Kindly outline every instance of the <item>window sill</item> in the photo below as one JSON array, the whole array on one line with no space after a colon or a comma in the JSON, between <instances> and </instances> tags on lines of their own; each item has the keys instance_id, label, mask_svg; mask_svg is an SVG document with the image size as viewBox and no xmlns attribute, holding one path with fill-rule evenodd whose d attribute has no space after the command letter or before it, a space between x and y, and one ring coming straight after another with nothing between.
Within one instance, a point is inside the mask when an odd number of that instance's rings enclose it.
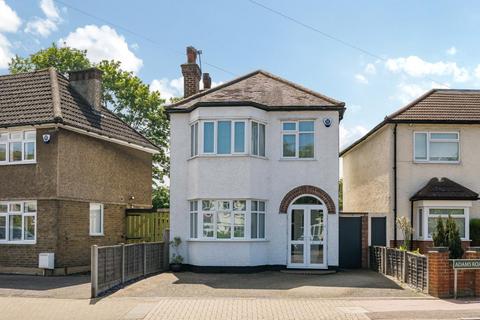
<instances>
[{"instance_id":1,"label":"window sill","mask_svg":"<svg viewBox=\"0 0 480 320\"><path fill-rule=\"evenodd\" d=\"M269 240L267 239L187 239L187 242L223 242L221 243L228 242L244 242L248 243L257 242L269 242Z\"/></svg>"},{"instance_id":2,"label":"window sill","mask_svg":"<svg viewBox=\"0 0 480 320\"><path fill-rule=\"evenodd\" d=\"M19 161L17 162L6 162L4 163L0 162L0 166L5 166L18 165L22 165L37 164L37 162L35 161Z\"/></svg>"},{"instance_id":3,"label":"window sill","mask_svg":"<svg viewBox=\"0 0 480 320\"><path fill-rule=\"evenodd\" d=\"M317 161L317 159L315 158L283 158L283 157L278 160L280 161Z\"/></svg>"},{"instance_id":4,"label":"window sill","mask_svg":"<svg viewBox=\"0 0 480 320\"><path fill-rule=\"evenodd\" d=\"M422 161L414 160L413 163L416 164L452 164L457 165L461 163L460 161Z\"/></svg>"},{"instance_id":5,"label":"window sill","mask_svg":"<svg viewBox=\"0 0 480 320\"><path fill-rule=\"evenodd\" d=\"M103 237L104 236L103 232L102 234L89 234L89 236L94 237Z\"/></svg>"},{"instance_id":6,"label":"window sill","mask_svg":"<svg viewBox=\"0 0 480 320\"><path fill-rule=\"evenodd\" d=\"M31 240L33 241L0 241L0 245L34 245L36 244L36 240Z\"/></svg>"},{"instance_id":7,"label":"window sill","mask_svg":"<svg viewBox=\"0 0 480 320\"><path fill-rule=\"evenodd\" d=\"M198 155L188 158L187 161L188 161L199 158L222 158L239 157L256 158L266 160L268 160L268 158L266 157L248 154L201 154L203 155Z\"/></svg>"}]
</instances>

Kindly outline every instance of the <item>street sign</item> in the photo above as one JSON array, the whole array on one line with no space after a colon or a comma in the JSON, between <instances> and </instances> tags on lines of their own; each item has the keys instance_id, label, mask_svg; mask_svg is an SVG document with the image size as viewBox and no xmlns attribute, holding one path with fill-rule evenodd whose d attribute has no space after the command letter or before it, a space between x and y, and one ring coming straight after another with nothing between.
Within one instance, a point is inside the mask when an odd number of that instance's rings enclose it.
<instances>
[{"instance_id":1,"label":"street sign","mask_svg":"<svg viewBox=\"0 0 480 320\"><path fill-rule=\"evenodd\" d=\"M480 259L454 259L453 262L453 268L456 269L480 269Z\"/></svg>"},{"instance_id":2,"label":"street sign","mask_svg":"<svg viewBox=\"0 0 480 320\"><path fill-rule=\"evenodd\" d=\"M469 270L476 269L480 269L480 259L454 259L453 261L454 275L454 294L455 300L457 297L457 280L458 274L457 276L457 271L463 269L471 269Z\"/></svg>"}]
</instances>

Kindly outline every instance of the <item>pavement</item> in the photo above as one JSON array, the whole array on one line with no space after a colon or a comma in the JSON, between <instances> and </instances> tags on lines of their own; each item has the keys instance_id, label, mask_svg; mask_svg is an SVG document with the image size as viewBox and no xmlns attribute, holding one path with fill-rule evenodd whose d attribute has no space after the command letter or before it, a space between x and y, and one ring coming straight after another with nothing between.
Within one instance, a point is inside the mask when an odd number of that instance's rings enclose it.
<instances>
[{"instance_id":1,"label":"pavement","mask_svg":"<svg viewBox=\"0 0 480 320\"><path fill-rule=\"evenodd\" d=\"M55 320L59 319L137 320L190 319L194 320L247 319L365 319L480 319L480 300L440 300L414 291L380 274L365 270L357 270L328 275L301 275L276 272L265 272L250 274L237 274L165 273L144 279L101 298L89 299L89 276L51 277L47 278L28 276L0 275L0 319L42 319Z\"/></svg>"}]
</instances>

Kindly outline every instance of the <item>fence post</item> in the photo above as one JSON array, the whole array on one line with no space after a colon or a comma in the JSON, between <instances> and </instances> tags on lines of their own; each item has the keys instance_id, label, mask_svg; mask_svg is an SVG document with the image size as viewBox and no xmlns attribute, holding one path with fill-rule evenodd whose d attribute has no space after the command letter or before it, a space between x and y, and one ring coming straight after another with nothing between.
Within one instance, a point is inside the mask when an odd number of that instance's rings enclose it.
<instances>
[{"instance_id":1,"label":"fence post","mask_svg":"<svg viewBox=\"0 0 480 320\"><path fill-rule=\"evenodd\" d=\"M147 257L146 248L146 244L147 243L143 242L143 275L146 276L147 274Z\"/></svg>"},{"instance_id":2,"label":"fence post","mask_svg":"<svg viewBox=\"0 0 480 320\"><path fill-rule=\"evenodd\" d=\"M384 247L384 258L383 256L384 264L384 274L387 274L388 268L388 258L387 247Z\"/></svg>"},{"instance_id":3,"label":"fence post","mask_svg":"<svg viewBox=\"0 0 480 320\"><path fill-rule=\"evenodd\" d=\"M122 284L125 283L125 266L126 262L125 251L125 244L123 243L119 244L121 245L121 282Z\"/></svg>"},{"instance_id":4,"label":"fence post","mask_svg":"<svg viewBox=\"0 0 480 320\"><path fill-rule=\"evenodd\" d=\"M94 244L91 248L91 297L94 298L97 296L98 290L98 246Z\"/></svg>"},{"instance_id":5,"label":"fence post","mask_svg":"<svg viewBox=\"0 0 480 320\"><path fill-rule=\"evenodd\" d=\"M407 270L408 266L407 259L407 253L406 251L402 251L403 253L403 265L402 270L403 268L402 281L405 283L407 283L407 276L408 272Z\"/></svg>"}]
</instances>

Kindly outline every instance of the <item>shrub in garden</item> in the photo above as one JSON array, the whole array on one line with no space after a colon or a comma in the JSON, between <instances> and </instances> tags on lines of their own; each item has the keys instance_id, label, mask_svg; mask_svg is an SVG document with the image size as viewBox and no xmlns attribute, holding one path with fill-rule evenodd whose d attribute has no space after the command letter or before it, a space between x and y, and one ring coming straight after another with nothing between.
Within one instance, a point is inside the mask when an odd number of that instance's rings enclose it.
<instances>
[{"instance_id":1,"label":"shrub in garden","mask_svg":"<svg viewBox=\"0 0 480 320\"><path fill-rule=\"evenodd\" d=\"M470 222L470 237L472 241L471 244L473 246L480 246L480 219L471 219Z\"/></svg>"},{"instance_id":2,"label":"shrub in garden","mask_svg":"<svg viewBox=\"0 0 480 320\"><path fill-rule=\"evenodd\" d=\"M459 230L453 218L449 215L448 219L446 220L445 225L442 218L438 218L436 228L432 236L435 247L448 247L450 254L450 259L457 259L462 257L463 253L463 249L461 244L461 240Z\"/></svg>"}]
</instances>

